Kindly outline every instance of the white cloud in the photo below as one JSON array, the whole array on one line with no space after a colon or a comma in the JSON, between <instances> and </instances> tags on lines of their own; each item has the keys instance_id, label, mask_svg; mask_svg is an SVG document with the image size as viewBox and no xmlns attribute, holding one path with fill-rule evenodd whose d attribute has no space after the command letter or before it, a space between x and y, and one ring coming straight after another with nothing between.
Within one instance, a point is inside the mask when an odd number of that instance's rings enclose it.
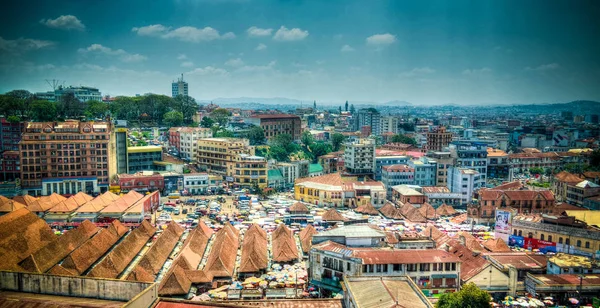
<instances>
[{"instance_id":1,"label":"white cloud","mask_svg":"<svg viewBox=\"0 0 600 308\"><path fill-rule=\"evenodd\" d=\"M528 71L544 71L555 70L560 68L560 65L557 63L548 63L550 64L545 64L535 67L526 67L525 70Z\"/></svg>"},{"instance_id":2,"label":"white cloud","mask_svg":"<svg viewBox=\"0 0 600 308\"><path fill-rule=\"evenodd\" d=\"M377 45L379 46L388 45L392 44L396 42L396 36L389 33L384 33L386 34L376 34L371 36L366 39L366 43L369 45Z\"/></svg>"},{"instance_id":3,"label":"white cloud","mask_svg":"<svg viewBox=\"0 0 600 308\"><path fill-rule=\"evenodd\" d=\"M429 67L422 67L418 68L413 68L412 70L398 74L402 77L412 77L420 75L431 74L435 73L437 71L436 70Z\"/></svg>"},{"instance_id":4,"label":"white cloud","mask_svg":"<svg viewBox=\"0 0 600 308\"><path fill-rule=\"evenodd\" d=\"M51 41L31 39L25 38L20 38L13 40L7 40L0 37L0 52L14 53L17 54L23 52L53 47L57 44Z\"/></svg>"},{"instance_id":5,"label":"white cloud","mask_svg":"<svg viewBox=\"0 0 600 308\"><path fill-rule=\"evenodd\" d=\"M40 20L40 23L48 27L57 29L68 30L74 30L81 31L85 30L85 26L76 16L70 15L62 15L55 19L44 19Z\"/></svg>"},{"instance_id":6,"label":"white cloud","mask_svg":"<svg viewBox=\"0 0 600 308\"><path fill-rule=\"evenodd\" d=\"M465 75L479 75L489 73L493 70L487 67L482 67L484 68L474 69L467 69L463 70L462 74Z\"/></svg>"},{"instance_id":7,"label":"white cloud","mask_svg":"<svg viewBox=\"0 0 600 308\"><path fill-rule=\"evenodd\" d=\"M345 45L343 46L342 47L340 51L343 52L351 52L356 50L349 45Z\"/></svg>"},{"instance_id":8,"label":"white cloud","mask_svg":"<svg viewBox=\"0 0 600 308\"><path fill-rule=\"evenodd\" d=\"M227 75L228 73L227 71L223 69L210 66L207 66L203 68L197 68L191 71L186 73L188 75Z\"/></svg>"},{"instance_id":9,"label":"white cloud","mask_svg":"<svg viewBox=\"0 0 600 308\"><path fill-rule=\"evenodd\" d=\"M81 48L77 51L83 54L87 54L91 53L108 55L109 56L118 56L122 62L140 62L148 59L147 57L139 54L131 54L122 49L114 49L104 46L100 44L93 44L86 48Z\"/></svg>"},{"instance_id":10,"label":"white cloud","mask_svg":"<svg viewBox=\"0 0 600 308\"><path fill-rule=\"evenodd\" d=\"M194 65L194 63L190 61L185 61L187 62L182 62L180 66L183 67L193 67Z\"/></svg>"},{"instance_id":11,"label":"white cloud","mask_svg":"<svg viewBox=\"0 0 600 308\"><path fill-rule=\"evenodd\" d=\"M176 39L183 41L196 43L204 41L211 41L221 39L233 39L237 36L232 32L228 32L222 35L215 29L211 27L199 28L189 26L185 26L174 29L159 24L147 26L131 28L133 29L131 30L141 36L145 36L160 37L164 39Z\"/></svg>"},{"instance_id":12,"label":"white cloud","mask_svg":"<svg viewBox=\"0 0 600 308\"><path fill-rule=\"evenodd\" d=\"M166 27L160 24L155 24L157 25L152 25L141 27L136 27L132 28L132 31L137 33L138 35L143 36L157 36L162 35L168 31L169 29Z\"/></svg>"},{"instance_id":13,"label":"white cloud","mask_svg":"<svg viewBox=\"0 0 600 308\"><path fill-rule=\"evenodd\" d=\"M272 61L267 64L268 65L256 66L244 66L238 69L238 71L243 72L256 72L272 70L275 66L276 65L276 61Z\"/></svg>"},{"instance_id":14,"label":"white cloud","mask_svg":"<svg viewBox=\"0 0 600 308\"><path fill-rule=\"evenodd\" d=\"M253 37L259 37L270 36L272 33L273 29L269 28L259 28L255 26L252 26L246 30L248 36Z\"/></svg>"},{"instance_id":15,"label":"white cloud","mask_svg":"<svg viewBox=\"0 0 600 308\"><path fill-rule=\"evenodd\" d=\"M187 58L188 57L184 54L180 54L177 58L179 60L186 60Z\"/></svg>"},{"instance_id":16,"label":"white cloud","mask_svg":"<svg viewBox=\"0 0 600 308\"><path fill-rule=\"evenodd\" d=\"M260 43L260 45L259 43L255 49L256 51L260 51L265 50L267 49L267 45L266 45L262 43Z\"/></svg>"},{"instance_id":17,"label":"white cloud","mask_svg":"<svg viewBox=\"0 0 600 308\"><path fill-rule=\"evenodd\" d=\"M295 28L289 29L284 26L281 26L277 31L273 37L274 40L281 41L297 41L305 39L309 34L309 32L305 30L303 30L299 28Z\"/></svg>"},{"instance_id":18,"label":"white cloud","mask_svg":"<svg viewBox=\"0 0 600 308\"><path fill-rule=\"evenodd\" d=\"M244 64L243 60L239 58L234 58L236 59L229 59L229 60L225 62L225 65L233 67L240 67L244 65Z\"/></svg>"}]
</instances>

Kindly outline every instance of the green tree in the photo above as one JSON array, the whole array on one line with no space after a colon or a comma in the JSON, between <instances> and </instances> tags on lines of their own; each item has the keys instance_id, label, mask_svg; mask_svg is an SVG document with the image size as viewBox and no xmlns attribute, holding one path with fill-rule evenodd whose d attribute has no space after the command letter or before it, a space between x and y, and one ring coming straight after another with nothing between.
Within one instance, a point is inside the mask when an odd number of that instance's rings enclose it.
<instances>
[{"instance_id":1,"label":"green tree","mask_svg":"<svg viewBox=\"0 0 600 308\"><path fill-rule=\"evenodd\" d=\"M104 118L109 109L109 107L107 103L96 101L88 101L84 113L88 118Z\"/></svg>"},{"instance_id":2,"label":"green tree","mask_svg":"<svg viewBox=\"0 0 600 308\"><path fill-rule=\"evenodd\" d=\"M297 144L293 142L292 136L288 134L280 134L270 139L269 143L270 147L270 157L275 159L279 161L289 161L289 155L298 151L300 148Z\"/></svg>"},{"instance_id":3,"label":"green tree","mask_svg":"<svg viewBox=\"0 0 600 308\"><path fill-rule=\"evenodd\" d=\"M7 95L0 95L0 114L7 116L13 115L24 116L26 113L27 109L25 105L25 100L15 96Z\"/></svg>"},{"instance_id":4,"label":"green tree","mask_svg":"<svg viewBox=\"0 0 600 308\"><path fill-rule=\"evenodd\" d=\"M314 142L310 147L310 152L311 152L313 156L313 160L316 162L319 156L325 155L330 153L331 151L332 153L332 145L328 143L322 142Z\"/></svg>"},{"instance_id":5,"label":"green tree","mask_svg":"<svg viewBox=\"0 0 600 308\"><path fill-rule=\"evenodd\" d=\"M7 121L10 123L17 123L21 121L21 118L18 116L12 115L7 117Z\"/></svg>"},{"instance_id":6,"label":"green tree","mask_svg":"<svg viewBox=\"0 0 600 308\"><path fill-rule=\"evenodd\" d=\"M213 137L220 138L233 138L234 136L233 132L229 131L230 130L226 130L222 129L224 130L219 130L215 135L214 133Z\"/></svg>"},{"instance_id":7,"label":"green tree","mask_svg":"<svg viewBox=\"0 0 600 308\"><path fill-rule=\"evenodd\" d=\"M206 128L210 128L214 125L215 121L211 118L207 116L204 116L201 121L200 124L200 126Z\"/></svg>"},{"instance_id":8,"label":"green tree","mask_svg":"<svg viewBox=\"0 0 600 308\"><path fill-rule=\"evenodd\" d=\"M32 119L36 121L52 121L56 119L57 115L57 105L56 103L44 100L36 100L31 105L31 111L30 111Z\"/></svg>"},{"instance_id":9,"label":"green tree","mask_svg":"<svg viewBox=\"0 0 600 308\"><path fill-rule=\"evenodd\" d=\"M468 308L490 308L490 303L491 297L487 292L480 289L473 283L469 283L462 286L461 290L457 292L451 293L445 293L441 295L436 305L437 308L453 308L457 307Z\"/></svg>"},{"instance_id":10,"label":"green tree","mask_svg":"<svg viewBox=\"0 0 600 308\"><path fill-rule=\"evenodd\" d=\"M210 117L215 121L221 126L225 126L227 123L231 114L227 109L222 108L218 108L216 109L210 113Z\"/></svg>"},{"instance_id":11,"label":"green tree","mask_svg":"<svg viewBox=\"0 0 600 308\"><path fill-rule=\"evenodd\" d=\"M342 145L346 138L343 134L339 133L334 133L331 137L331 141L333 149L333 151L339 151Z\"/></svg>"},{"instance_id":12,"label":"green tree","mask_svg":"<svg viewBox=\"0 0 600 308\"><path fill-rule=\"evenodd\" d=\"M57 107L58 115L63 118L77 118L83 115L83 113L86 104L78 100L73 93L68 93L60 97L59 103L58 101Z\"/></svg>"},{"instance_id":13,"label":"green tree","mask_svg":"<svg viewBox=\"0 0 600 308\"><path fill-rule=\"evenodd\" d=\"M533 167L529 169L529 172L532 174L544 174L544 168L538 167Z\"/></svg>"},{"instance_id":14,"label":"green tree","mask_svg":"<svg viewBox=\"0 0 600 308\"><path fill-rule=\"evenodd\" d=\"M249 139L250 144L253 145L258 145L263 144L265 139L264 135L264 131L262 127L258 126L254 126L249 129L247 133L245 133L245 138Z\"/></svg>"},{"instance_id":15,"label":"green tree","mask_svg":"<svg viewBox=\"0 0 600 308\"><path fill-rule=\"evenodd\" d=\"M168 125L172 127L180 126L183 122L183 113L176 111L173 110L164 114L163 118L163 122Z\"/></svg>"},{"instance_id":16,"label":"green tree","mask_svg":"<svg viewBox=\"0 0 600 308\"><path fill-rule=\"evenodd\" d=\"M415 139L402 134L397 134L393 136L392 135L391 142L398 143L408 144L412 145L416 145L417 143Z\"/></svg>"},{"instance_id":17,"label":"green tree","mask_svg":"<svg viewBox=\"0 0 600 308\"><path fill-rule=\"evenodd\" d=\"M198 109L198 105L194 98L184 95L178 95L174 100L174 109L179 111L183 113L184 117L184 122L189 123L193 121L193 117Z\"/></svg>"},{"instance_id":18,"label":"green tree","mask_svg":"<svg viewBox=\"0 0 600 308\"><path fill-rule=\"evenodd\" d=\"M595 149L590 156L590 165L593 170L600 170L600 149Z\"/></svg>"},{"instance_id":19,"label":"green tree","mask_svg":"<svg viewBox=\"0 0 600 308\"><path fill-rule=\"evenodd\" d=\"M309 147L314 141L314 137L312 135L309 131L304 131L301 136L301 142L305 147Z\"/></svg>"}]
</instances>

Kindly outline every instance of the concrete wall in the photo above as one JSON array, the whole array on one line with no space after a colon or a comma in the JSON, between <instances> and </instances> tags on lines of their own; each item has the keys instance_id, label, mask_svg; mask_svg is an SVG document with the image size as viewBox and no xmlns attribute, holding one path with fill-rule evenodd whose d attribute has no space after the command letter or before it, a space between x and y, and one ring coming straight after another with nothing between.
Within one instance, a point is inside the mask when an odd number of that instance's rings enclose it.
<instances>
[{"instance_id":1,"label":"concrete wall","mask_svg":"<svg viewBox=\"0 0 600 308\"><path fill-rule=\"evenodd\" d=\"M147 289L155 284L149 283L123 281L108 279L99 279L83 277L74 277L27 273L7 272L0 272L0 290L5 290L30 293L77 297L93 298L126 302L129 301L144 291L152 293L151 289ZM154 298L156 298L156 288L154 288Z\"/></svg>"}]
</instances>

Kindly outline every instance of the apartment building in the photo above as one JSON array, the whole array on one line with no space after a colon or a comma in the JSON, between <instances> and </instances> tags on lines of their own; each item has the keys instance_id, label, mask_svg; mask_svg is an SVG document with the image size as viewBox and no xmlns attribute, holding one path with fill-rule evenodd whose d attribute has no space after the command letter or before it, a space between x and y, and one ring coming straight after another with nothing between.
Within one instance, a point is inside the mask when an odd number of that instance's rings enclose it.
<instances>
[{"instance_id":1,"label":"apartment building","mask_svg":"<svg viewBox=\"0 0 600 308\"><path fill-rule=\"evenodd\" d=\"M264 137L268 140L280 134L287 134L291 135L294 141L300 141L302 130L302 122L300 116L289 114L261 114L259 115L254 115L246 119L245 122L259 126L264 129Z\"/></svg>"},{"instance_id":2,"label":"apartment building","mask_svg":"<svg viewBox=\"0 0 600 308\"><path fill-rule=\"evenodd\" d=\"M407 164L410 159L407 155L380 155L376 149L375 166L375 180L382 180L382 171L383 167L387 166L396 165Z\"/></svg>"},{"instance_id":3,"label":"apartment building","mask_svg":"<svg viewBox=\"0 0 600 308\"><path fill-rule=\"evenodd\" d=\"M566 202L570 204L578 206L583 207L585 200L586 199L600 195L600 185L590 181L585 180L573 185L567 185L566 190Z\"/></svg>"},{"instance_id":4,"label":"apartment building","mask_svg":"<svg viewBox=\"0 0 600 308\"><path fill-rule=\"evenodd\" d=\"M400 119L398 116L382 116L384 117L380 117L380 132L381 134L388 133L397 134L399 133Z\"/></svg>"},{"instance_id":5,"label":"apartment building","mask_svg":"<svg viewBox=\"0 0 600 308\"><path fill-rule=\"evenodd\" d=\"M428 152L426 157L432 159L436 161L436 186L445 187L447 186L448 176L448 172L450 167L454 165L454 160L452 157L450 152Z\"/></svg>"},{"instance_id":6,"label":"apartment building","mask_svg":"<svg viewBox=\"0 0 600 308\"><path fill-rule=\"evenodd\" d=\"M497 179L508 180L510 167L509 163L508 154L504 151L499 149L489 148L487 150L487 178Z\"/></svg>"},{"instance_id":7,"label":"apartment building","mask_svg":"<svg viewBox=\"0 0 600 308\"><path fill-rule=\"evenodd\" d=\"M353 119L353 131L360 131L364 127L370 127L371 134L377 135L381 134L380 125L380 113L374 108L364 108L357 111L352 115Z\"/></svg>"},{"instance_id":8,"label":"apartment building","mask_svg":"<svg viewBox=\"0 0 600 308\"><path fill-rule=\"evenodd\" d=\"M153 163L162 161L163 157L162 146L140 146L138 147L127 147L127 173L132 174L142 171L160 171L160 168L156 168L159 167Z\"/></svg>"},{"instance_id":9,"label":"apartment building","mask_svg":"<svg viewBox=\"0 0 600 308\"><path fill-rule=\"evenodd\" d=\"M294 188L294 195L296 200L318 205L322 205L334 207L355 207L366 202L369 202L378 207L384 204L386 197L386 191L384 186L381 182L371 181L358 181L357 177L343 177L338 173L332 173L314 177L297 179Z\"/></svg>"},{"instance_id":10,"label":"apartment building","mask_svg":"<svg viewBox=\"0 0 600 308\"><path fill-rule=\"evenodd\" d=\"M438 126L440 127L435 127L426 133L426 142L428 151L443 151L452 141L453 133L445 130L447 129L443 126Z\"/></svg>"},{"instance_id":11,"label":"apartment building","mask_svg":"<svg viewBox=\"0 0 600 308\"><path fill-rule=\"evenodd\" d=\"M98 88L89 87L85 86L72 86L66 87L60 86L54 91L42 92L38 92L34 95L39 99L42 99L54 102L60 102L63 96L69 95L73 95L76 99L82 102L93 101L102 101L102 97L101 93Z\"/></svg>"},{"instance_id":12,"label":"apartment building","mask_svg":"<svg viewBox=\"0 0 600 308\"><path fill-rule=\"evenodd\" d=\"M205 173L189 173L183 175L183 186L186 191L192 195L204 194L208 191L209 181L209 175Z\"/></svg>"},{"instance_id":13,"label":"apartment building","mask_svg":"<svg viewBox=\"0 0 600 308\"><path fill-rule=\"evenodd\" d=\"M478 141L459 141L455 142L452 142L449 146L451 154L455 161L454 166L461 168L473 169L479 173L479 177L483 182L483 187L487 182L487 154L488 156L487 147L487 143Z\"/></svg>"},{"instance_id":14,"label":"apartment building","mask_svg":"<svg viewBox=\"0 0 600 308\"><path fill-rule=\"evenodd\" d=\"M1 156L0 167L0 182L10 181L14 181L16 179L20 178L21 173L21 169L19 151L14 151L6 151L2 152Z\"/></svg>"},{"instance_id":15,"label":"apartment building","mask_svg":"<svg viewBox=\"0 0 600 308\"><path fill-rule=\"evenodd\" d=\"M65 122L30 122L26 124L22 139L18 146L21 159L21 180L23 192L32 195L48 195L55 192L61 194L74 194L81 191L88 193L97 193L107 191L110 179L116 174L116 146L112 137L111 122L91 122L67 121Z\"/></svg>"},{"instance_id":16,"label":"apartment building","mask_svg":"<svg viewBox=\"0 0 600 308\"><path fill-rule=\"evenodd\" d=\"M0 117L0 152L5 151L18 151L19 148L18 145L21 139L21 134L24 129L24 122L21 121L17 122L10 122L4 117Z\"/></svg>"},{"instance_id":17,"label":"apartment building","mask_svg":"<svg viewBox=\"0 0 600 308\"><path fill-rule=\"evenodd\" d=\"M454 193L461 193L461 205L464 206L472 202L474 192L480 189L485 187L485 174L480 174L477 170L465 168L453 167L450 170L450 177L448 181L448 188Z\"/></svg>"},{"instance_id":18,"label":"apartment building","mask_svg":"<svg viewBox=\"0 0 600 308\"><path fill-rule=\"evenodd\" d=\"M181 159L188 159L192 161L196 161L197 147L198 147L197 140L205 138L212 138L212 130L208 128L192 127L183 127L179 128L178 127L179 139L180 144L178 148Z\"/></svg>"},{"instance_id":19,"label":"apartment building","mask_svg":"<svg viewBox=\"0 0 600 308\"><path fill-rule=\"evenodd\" d=\"M197 161L199 165L206 167L208 173L213 173L223 176L227 182L235 187L252 187L255 183L261 188L266 187L268 183L267 178L267 162L265 158L254 155L255 151L254 147L249 146L249 142L247 139L229 138L205 138L198 140L198 144Z\"/></svg>"},{"instance_id":20,"label":"apartment building","mask_svg":"<svg viewBox=\"0 0 600 308\"><path fill-rule=\"evenodd\" d=\"M389 166L382 167L382 182L386 188L387 192L387 196L392 196L392 187L399 185L410 185L414 184L414 169L406 165L393 165Z\"/></svg>"},{"instance_id":21,"label":"apartment building","mask_svg":"<svg viewBox=\"0 0 600 308\"><path fill-rule=\"evenodd\" d=\"M414 169L414 184L422 186L432 186L436 185L436 181L437 163L433 160L429 159L425 157L421 157L420 159L416 160L410 160L408 163L409 166Z\"/></svg>"},{"instance_id":22,"label":"apartment building","mask_svg":"<svg viewBox=\"0 0 600 308\"><path fill-rule=\"evenodd\" d=\"M309 275L311 284L316 285L332 292L337 292L341 291L340 282L345 277L380 277L406 275L423 290L427 290L429 294L434 294L457 291L460 287L461 262L458 257L444 250L432 249L399 249L391 250L368 247L351 247L331 241L326 241L312 246L309 255Z\"/></svg>"},{"instance_id":23,"label":"apartment building","mask_svg":"<svg viewBox=\"0 0 600 308\"><path fill-rule=\"evenodd\" d=\"M488 189L483 189L478 192L479 202L468 207L468 216L477 221L494 221L495 210L500 208L524 214L540 213L549 214L553 213L556 202L554 195L551 190L530 190L516 185L509 188L509 183L496 188Z\"/></svg>"},{"instance_id":24,"label":"apartment building","mask_svg":"<svg viewBox=\"0 0 600 308\"><path fill-rule=\"evenodd\" d=\"M344 154L344 161L346 173L350 175L362 175L373 176L375 172L375 151L376 143L374 139L363 138L346 144Z\"/></svg>"}]
</instances>

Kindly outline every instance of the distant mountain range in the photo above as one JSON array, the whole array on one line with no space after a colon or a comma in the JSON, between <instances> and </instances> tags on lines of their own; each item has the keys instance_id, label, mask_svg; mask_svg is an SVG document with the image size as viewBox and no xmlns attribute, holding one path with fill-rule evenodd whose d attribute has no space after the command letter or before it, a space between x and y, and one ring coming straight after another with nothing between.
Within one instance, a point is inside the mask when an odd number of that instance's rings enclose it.
<instances>
[{"instance_id":1,"label":"distant mountain range","mask_svg":"<svg viewBox=\"0 0 600 308\"><path fill-rule=\"evenodd\" d=\"M310 100L303 100L280 97L268 98L246 97L238 97L236 98L217 98L210 100L198 100L197 103L205 105L211 103L226 107L239 107L246 108L251 107L255 108L260 107L275 107L287 109L301 107L312 107L314 101ZM505 108L509 107L533 111L543 109L546 111L572 111L579 114L593 112L591 113L600 114L600 102L585 100L579 100L566 103L551 103L529 104L506 104L488 105L487 108ZM355 108L370 107L415 107L412 103L406 101L396 100L385 102L353 101L349 100L349 104L354 104ZM334 102L330 101L322 101L316 100L317 106L330 106L335 107L344 105L345 101ZM436 104L436 106L441 106L472 107L472 105L468 105L462 106L454 104Z\"/></svg>"}]
</instances>

